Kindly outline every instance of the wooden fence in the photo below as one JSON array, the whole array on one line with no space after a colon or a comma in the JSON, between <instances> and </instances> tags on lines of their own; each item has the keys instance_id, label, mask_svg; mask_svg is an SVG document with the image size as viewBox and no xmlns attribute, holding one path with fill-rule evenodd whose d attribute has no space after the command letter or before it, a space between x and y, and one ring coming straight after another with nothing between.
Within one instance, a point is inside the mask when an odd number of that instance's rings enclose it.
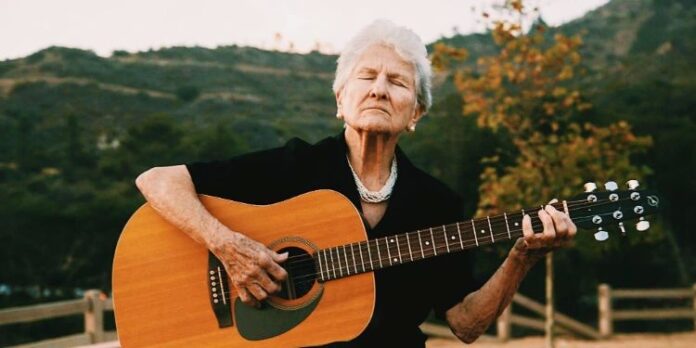
<instances>
[{"instance_id":1,"label":"wooden fence","mask_svg":"<svg viewBox=\"0 0 696 348\"><path fill-rule=\"evenodd\" d=\"M696 331L696 283L691 288L671 289L612 289L608 284L601 284L598 288L599 326L601 336L605 338L611 336L614 332L613 325L614 321L629 320L652 320L675 319L686 319L693 320L694 324L694 328ZM691 299L693 304L689 307L675 308L663 309L665 308L653 309L625 310L618 310L614 308L613 301L616 299Z\"/></svg>"},{"instance_id":2,"label":"wooden fence","mask_svg":"<svg viewBox=\"0 0 696 348\"><path fill-rule=\"evenodd\" d=\"M546 330L544 318L546 317L545 305L537 302L519 293L515 293L512 304L508 306L497 320L497 331L498 339L503 342L509 340L512 325L515 325L536 330L543 332ZM554 332L562 334L571 334L590 339L600 339L599 332L590 326L573 319L569 316L558 312L554 312ZM513 313L513 307L518 306L528 309L541 317L541 319L521 315Z\"/></svg>"},{"instance_id":3,"label":"wooden fence","mask_svg":"<svg viewBox=\"0 0 696 348\"><path fill-rule=\"evenodd\" d=\"M12 308L0 310L0 325L31 322L59 317L71 316L81 314L84 318L84 332L77 334L16 346L25 348L71 347L115 340L117 336L115 331L104 331L104 311L113 311L113 304L110 298L106 298L99 290L90 290L85 293L83 299L71 300L52 303Z\"/></svg>"},{"instance_id":4,"label":"wooden fence","mask_svg":"<svg viewBox=\"0 0 696 348\"><path fill-rule=\"evenodd\" d=\"M591 339L609 338L613 333L613 322L621 320L641 320L686 319L693 320L696 331L696 283L692 288L676 289L612 289L606 284L602 284L598 287L599 331L568 316L558 312L554 312L555 332L563 334L570 334ZM113 311L113 302L97 290L88 290L82 299L6 309L0 310L0 325L31 322L54 318L81 314L84 318L84 332L76 334L18 346L24 348L69 347L117 340L116 331L104 331L104 311ZM545 306L517 292L513 297L513 301L497 320L497 339L504 342L510 338L511 326L516 325L545 332ZM613 307L614 299L692 299L692 305L687 308L625 310L618 310ZM454 337L447 327L424 323L420 328L428 335L444 337ZM524 316L513 313L513 306L523 307L539 315L541 319Z\"/></svg>"}]
</instances>

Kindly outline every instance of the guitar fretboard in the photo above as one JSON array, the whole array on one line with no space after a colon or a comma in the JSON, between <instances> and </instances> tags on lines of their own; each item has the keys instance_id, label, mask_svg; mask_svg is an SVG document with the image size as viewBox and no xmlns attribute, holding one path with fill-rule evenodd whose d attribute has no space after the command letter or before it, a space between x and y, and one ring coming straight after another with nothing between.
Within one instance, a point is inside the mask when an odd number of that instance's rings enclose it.
<instances>
[{"instance_id":1,"label":"guitar fretboard","mask_svg":"<svg viewBox=\"0 0 696 348\"><path fill-rule=\"evenodd\" d=\"M318 271L318 280L323 281L331 280L371 271L456 252L505 240L512 240L522 236L522 217L528 213L532 220L532 225L536 231L542 224L535 212L542 207L526 213L524 209L516 213L463 221L375 239L348 244L320 250L314 255L315 265ZM553 204L556 209L564 211L563 202Z\"/></svg>"}]
</instances>

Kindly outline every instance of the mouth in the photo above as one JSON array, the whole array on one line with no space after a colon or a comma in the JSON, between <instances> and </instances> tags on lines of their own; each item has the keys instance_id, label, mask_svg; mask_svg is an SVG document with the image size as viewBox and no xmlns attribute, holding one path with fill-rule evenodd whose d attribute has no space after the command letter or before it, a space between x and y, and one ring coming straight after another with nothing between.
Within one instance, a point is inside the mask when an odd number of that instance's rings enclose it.
<instances>
[{"instance_id":1,"label":"mouth","mask_svg":"<svg viewBox=\"0 0 696 348\"><path fill-rule=\"evenodd\" d=\"M388 110L386 108L378 107L366 107L368 108L364 108L363 111L372 110L378 110L383 112L387 114L389 114Z\"/></svg>"}]
</instances>

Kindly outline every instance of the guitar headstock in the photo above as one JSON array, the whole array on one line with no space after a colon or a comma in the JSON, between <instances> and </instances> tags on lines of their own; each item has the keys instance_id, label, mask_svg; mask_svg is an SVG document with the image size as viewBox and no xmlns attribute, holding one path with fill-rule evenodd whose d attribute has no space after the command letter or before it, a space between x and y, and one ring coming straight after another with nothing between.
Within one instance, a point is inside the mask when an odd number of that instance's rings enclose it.
<instances>
[{"instance_id":1,"label":"guitar headstock","mask_svg":"<svg viewBox=\"0 0 696 348\"><path fill-rule=\"evenodd\" d=\"M616 182L610 181L604 184L604 190L598 190L595 183L589 182L585 184L585 193L576 196L567 202L571 217L577 227L595 230L594 236L596 240L603 241L609 238L606 228L611 225L617 225L622 235L626 235L627 232L623 222L637 219L636 230L645 232L651 225L644 217L657 213L660 207L660 201L658 195L654 192L646 190L638 190L639 184L637 180L630 180L626 183L628 190L619 190Z\"/></svg>"}]
</instances>

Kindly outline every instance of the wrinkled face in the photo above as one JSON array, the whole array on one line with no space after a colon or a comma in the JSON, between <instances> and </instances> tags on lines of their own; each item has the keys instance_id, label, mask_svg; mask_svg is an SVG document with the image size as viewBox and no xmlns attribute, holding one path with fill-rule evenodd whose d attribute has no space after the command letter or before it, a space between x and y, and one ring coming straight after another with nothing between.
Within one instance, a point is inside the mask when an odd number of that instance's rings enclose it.
<instances>
[{"instance_id":1,"label":"wrinkled face","mask_svg":"<svg viewBox=\"0 0 696 348\"><path fill-rule=\"evenodd\" d=\"M369 47L362 53L345 84L342 90L336 94L338 109L343 115L348 126L360 131L364 131L397 135L406 130L408 126L416 123L422 114L420 107L416 104L415 71L413 65L399 56L393 49L383 45L374 45Z\"/></svg>"}]
</instances>

